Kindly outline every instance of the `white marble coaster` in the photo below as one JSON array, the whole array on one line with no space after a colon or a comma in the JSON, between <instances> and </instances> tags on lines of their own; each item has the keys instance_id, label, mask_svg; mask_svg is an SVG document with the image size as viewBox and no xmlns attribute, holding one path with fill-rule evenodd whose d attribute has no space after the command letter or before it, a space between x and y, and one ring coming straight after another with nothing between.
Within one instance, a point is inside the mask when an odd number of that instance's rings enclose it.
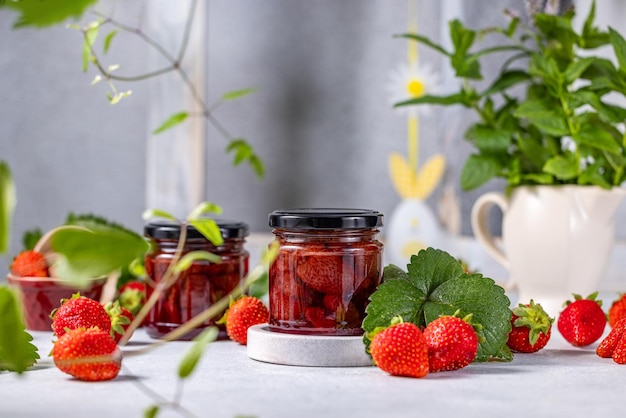
<instances>
[{"instance_id":1,"label":"white marble coaster","mask_svg":"<svg viewBox=\"0 0 626 418\"><path fill-rule=\"evenodd\" d=\"M260 324L248 328L247 353L250 358L264 362L286 365L321 367L355 367L372 366L372 360L365 352L365 348L361 336L325 336L289 334L270 331L267 324Z\"/></svg>"}]
</instances>

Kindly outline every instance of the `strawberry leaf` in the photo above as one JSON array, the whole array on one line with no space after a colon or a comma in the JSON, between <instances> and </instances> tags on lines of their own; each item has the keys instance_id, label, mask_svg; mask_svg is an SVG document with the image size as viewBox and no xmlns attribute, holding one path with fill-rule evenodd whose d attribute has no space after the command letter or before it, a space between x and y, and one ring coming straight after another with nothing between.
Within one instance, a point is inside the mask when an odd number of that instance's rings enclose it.
<instances>
[{"instance_id":1,"label":"strawberry leaf","mask_svg":"<svg viewBox=\"0 0 626 418\"><path fill-rule=\"evenodd\" d=\"M503 289L491 279L478 274L466 274L459 261L444 251L429 248L412 257L406 274L396 266L385 267L384 281L371 296L363 326L365 333L364 341L368 351L370 341L366 335L377 328L388 326L393 318L399 316L406 322L411 322L422 328L441 315L454 315L458 310L461 317L472 314L472 322L483 327L477 332L480 340L476 361L487 361L494 358L505 360L511 360L511 353L506 347L507 338L511 328L510 302Z\"/></svg>"},{"instance_id":2,"label":"strawberry leaf","mask_svg":"<svg viewBox=\"0 0 626 418\"><path fill-rule=\"evenodd\" d=\"M25 331L25 326L21 318L21 314L17 295L9 288L5 286L0 286L0 370L9 370L21 373L34 364L39 358L36 347L31 344L32 336Z\"/></svg>"}]
</instances>

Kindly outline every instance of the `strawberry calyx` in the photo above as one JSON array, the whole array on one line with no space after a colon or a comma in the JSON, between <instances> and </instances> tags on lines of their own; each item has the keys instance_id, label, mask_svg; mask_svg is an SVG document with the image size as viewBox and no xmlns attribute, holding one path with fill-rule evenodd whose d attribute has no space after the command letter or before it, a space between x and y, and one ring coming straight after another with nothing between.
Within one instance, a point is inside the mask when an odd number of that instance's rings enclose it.
<instances>
[{"instance_id":1,"label":"strawberry calyx","mask_svg":"<svg viewBox=\"0 0 626 418\"><path fill-rule=\"evenodd\" d=\"M464 316L461 316L461 312L459 308L453 315L448 315L449 316L459 318L471 326L474 330L477 336L479 342L484 342L484 337L479 333L483 328L482 324L473 322L473 313L470 313ZM439 315L441 317L446 315Z\"/></svg>"},{"instance_id":2,"label":"strawberry calyx","mask_svg":"<svg viewBox=\"0 0 626 418\"><path fill-rule=\"evenodd\" d=\"M513 308L512 312L516 317L512 324L516 327L525 327L529 328L529 342L531 346L534 346L537 342L541 334L546 335L551 328L554 321L554 319L550 317L540 304L536 303L531 299L529 304L525 305L520 303L517 307Z\"/></svg>"},{"instance_id":3,"label":"strawberry calyx","mask_svg":"<svg viewBox=\"0 0 626 418\"><path fill-rule=\"evenodd\" d=\"M105 311L108 313L111 320L111 336L115 339L116 334L123 335L125 331L126 326L131 323L131 319L123 313L123 309L118 300L106 303L104 306Z\"/></svg>"},{"instance_id":4,"label":"strawberry calyx","mask_svg":"<svg viewBox=\"0 0 626 418\"><path fill-rule=\"evenodd\" d=\"M370 332L366 332L366 338L372 341L376 335L380 333L386 329L404 322L403 318L400 316L396 316L391 319L389 326L380 326L375 328Z\"/></svg>"},{"instance_id":5,"label":"strawberry calyx","mask_svg":"<svg viewBox=\"0 0 626 418\"><path fill-rule=\"evenodd\" d=\"M237 301L245 297L245 295L242 295L234 299L231 295L228 308L225 310L223 316L215 322L215 324L224 325L226 324L228 317L228 313L230 309Z\"/></svg>"},{"instance_id":6,"label":"strawberry calyx","mask_svg":"<svg viewBox=\"0 0 626 418\"><path fill-rule=\"evenodd\" d=\"M596 299L598 295L598 292L596 291L584 298L579 294L573 294L574 300L574 301L572 301L568 300L565 302L563 306L566 307L573 303L575 301L576 301L581 300L588 300L595 301L601 308L602 304L602 300L600 300Z\"/></svg>"},{"instance_id":7,"label":"strawberry calyx","mask_svg":"<svg viewBox=\"0 0 626 418\"><path fill-rule=\"evenodd\" d=\"M77 299L81 297L80 292L76 292L69 298L62 298L60 301L60 305L52 310L49 316L52 319L54 319L54 317L60 306L64 305L67 302L72 299Z\"/></svg>"}]
</instances>

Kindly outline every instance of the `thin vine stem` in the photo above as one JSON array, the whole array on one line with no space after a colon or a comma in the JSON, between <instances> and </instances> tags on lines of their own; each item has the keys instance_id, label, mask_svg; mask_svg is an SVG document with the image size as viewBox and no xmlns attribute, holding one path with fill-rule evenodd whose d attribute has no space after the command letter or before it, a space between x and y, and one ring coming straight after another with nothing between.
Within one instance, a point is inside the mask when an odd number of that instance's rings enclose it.
<instances>
[{"instance_id":1,"label":"thin vine stem","mask_svg":"<svg viewBox=\"0 0 626 418\"><path fill-rule=\"evenodd\" d=\"M193 26L194 16L199 0L192 0L184 27L182 40L176 57L164 48L161 44L151 37L140 28L125 24L100 12L93 12L101 18L100 27L109 24L118 29L135 35L155 50L169 62L169 66L156 70L130 76L118 75L106 69L93 46L90 47L93 63L104 78L115 81L126 82L132 82L143 81L176 71L186 87L201 110L198 114L206 118L227 141L232 140L232 136L212 115L211 110L187 72L183 69L181 64L186 54ZM89 28L82 28L83 36L87 41Z\"/></svg>"}]
</instances>

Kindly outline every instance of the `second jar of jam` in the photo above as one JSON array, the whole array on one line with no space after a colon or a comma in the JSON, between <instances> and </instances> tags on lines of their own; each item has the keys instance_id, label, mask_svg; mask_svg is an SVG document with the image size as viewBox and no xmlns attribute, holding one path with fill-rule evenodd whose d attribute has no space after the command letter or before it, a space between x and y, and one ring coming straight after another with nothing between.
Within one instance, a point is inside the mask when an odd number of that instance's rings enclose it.
<instances>
[{"instance_id":1,"label":"second jar of jam","mask_svg":"<svg viewBox=\"0 0 626 418\"><path fill-rule=\"evenodd\" d=\"M248 234L248 226L241 222L216 220L224 241L222 245L216 246L209 241L193 226L187 224L186 237L184 244L183 255L191 251L207 251L221 257L221 263L214 263L204 260L195 260L188 270L183 271L175 284L165 290L146 318L145 326L148 334L154 338L160 338L207 309L213 304L224 297L243 282L248 272L249 254L244 248L245 238ZM146 237L152 241L152 251L146 255L145 264L147 275L155 283L159 283L163 278L176 251L181 231L181 224L165 220L153 220L146 224L144 230ZM182 339L192 339L208 326L213 325L222 316L220 315L185 335ZM220 330L219 338L227 338L223 325L219 325ZM146 290L149 298L154 288L149 285Z\"/></svg>"},{"instance_id":2,"label":"second jar of jam","mask_svg":"<svg viewBox=\"0 0 626 418\"><path fill-rule=\"evenodd\" d=\"M379 229L382 225L383 215L376 211L356 209L292 209L274 211L269 216L269 223L279 244L279 253L269 272L269 283L270 329L278 332L321 335L361 335L363 331L361 327L369 297L380 283L382 276L382 245L377 239Z\"/></svg>"}]
</instances>

